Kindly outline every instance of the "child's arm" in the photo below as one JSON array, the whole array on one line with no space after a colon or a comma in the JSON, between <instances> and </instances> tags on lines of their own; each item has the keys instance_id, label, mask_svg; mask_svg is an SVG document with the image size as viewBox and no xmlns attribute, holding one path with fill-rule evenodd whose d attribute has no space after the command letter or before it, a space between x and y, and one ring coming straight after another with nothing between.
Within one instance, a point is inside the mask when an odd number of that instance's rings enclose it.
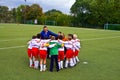
<instances>
[{"instance_id":1,"label":"child's arm","mask_svg":"<svg viewBox=\"0 0 120 80\"><path fill-rule=\"evenodd\" d=\"M28 46L31 42L31 40L30 40L27 42Z\"/></svg>"},{"instance_id":2,"label":"child's arm","mask_svg":"<svg viewBox=\"0 0 120 80\"><path fill-rule=\"evenodd\" d=\"M52 44L48 46L50 47L48 48L54 48L52 47L56 46L56 44Z\"/></svg>"}]
</instances>

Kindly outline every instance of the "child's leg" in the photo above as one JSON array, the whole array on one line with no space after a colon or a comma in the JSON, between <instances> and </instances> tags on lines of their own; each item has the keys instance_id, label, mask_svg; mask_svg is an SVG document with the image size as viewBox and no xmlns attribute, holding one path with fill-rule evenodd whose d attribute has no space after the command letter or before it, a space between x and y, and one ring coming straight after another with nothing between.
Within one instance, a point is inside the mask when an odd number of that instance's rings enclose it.
<instances>
[{"instance_id":1,"label":"child's leg","mask_svg":"<svg viewBox=\"0 0 120 80\"><path fill-rule=\"evenodd\" d=\"M63 65L64 55L64 51L62 51L61 54L61 60L60 58L61 62L60 60L61 67L63 70Z\"/></svg>"},{"instance_id":2,"label":"child's leg","mask_svg":"<svg viewBox=\"0 0 120 80\"><path fill-rule=\"evenodd\" d=\"M39 54L38 48L33 48L33 52L35 60L34 63L34 68L37 69L38 69L39 62L38 59L38 52Z\"/></svg>"},{"instance_id":3,"label":"child's leg","mask_svg":"<svg viewBox=\"0 0 120 80\"><path fill-rule=\"evenodd\" d=\"M79 58L77 57L79 56L74 57L76 58L77 62L80 62Z\"/></svg>"},{"instance_id":4,"label":"child's leg","mask_svg":"<svg viewBox=\"0 0 120 80\"><path fill-rule=\"evenodd\" d=\"M51 58L50 67L50 71L53 72L54 60L54 55L52 55Z\"/></svg>"},{"instance_id":5,"label":"child's leg","mask_svg":"<svg viewBox=\"0 0 120 80\"><path fill-rule=\"evenodd\" d=\"M69 67L68 66L69 60L67 57L65 63L65 68Z\"/></svg>"},{"instance_id":6,"label":"child's leg","mask_svg":"<svg viewBox=\"0 0 120 80\"><path fill-rule=\"evenodd\" d=\"M59 71L58 59L58 55L54 55L55 60L56 64L56 70Z\"/></svg>"},{"instance_id":7,"label":"child's leg","mask_svg":"<svg viewBox=\"0 0 120 80\"><path fill-rule=\"evenodd\" d=\"M38 69L39 61L38 62L38 57L35 57L34 66L35 69Z\"/></svg>"},{"instance_id":8,"label":"child's leg","mask_svg":"<svg viewBox=\"0 0 120 80\"><path fill-rule=\"evenodd\" d=\"M40 71L44 70L43 69L43 59L41 59L40 62Z\"/></svg>"},{"instance_id":9,"label":"child's leg","mask_svg":"<svg viewBox=\"0 0 120 80\"><path fill-rule=\"evenodd\" d=\"M33 67L32 64L33 64L32 55L32 49L28 49L27 51L29 59L29 67Z\"/></svg>"},{"instance_id":10,"label":"child's leg","mask_svg":"<svg viewBox=\"0 0 120 80\"><path fill-rule=\"evenodd\" d=\"M61 67L62 70L63 68L63 61L60 61Z\"/></svg>"},{"instance_id":11,"label":"child's leg","mask_svg":"<svg viewBox=\"0 0 120 80\"><path fill-rule=\"evenodd\" d=\"M30 57L29 60L30 65L28 66L32 67L33 63L33 61Z\"/></svg>"},{"instance_id":12,"label":"child's leg","mask_svg":"<svg viewBox=\"0 0 120 80\"><path fill-rule=\"evenodd\" d=\"M73 67L74 65L73 60L74 59L70 58L70 66Z\"/></svg>"},{"instance_id":13,"label":"child's leg","mask_svg":"<svg viewBox=\"0 0 120 80\"><path fill-rule=\"evenodd\" d=\"M59 69L61 69L61 61L58 61Z\"/></svg>"},{"instance_id":14,"label":"child's leg","mask_svg":"<svg viewBox=\"0 0 120 80\"><path fill-rule=\"evenodd\" d=\"M76 59L77 58L73 57L73 62L75 66L76 64Z\"/></svg>"},{"instance_id":15,"label":"child's leg","mask_svg":"<svg viewBox=\"0 0 120 80\"><path fill-rule=\"evenodd\" d=\"M42 60L44 61L43 70L44 72L46 69L46 59Z\"/></svg>"}]
</instances>

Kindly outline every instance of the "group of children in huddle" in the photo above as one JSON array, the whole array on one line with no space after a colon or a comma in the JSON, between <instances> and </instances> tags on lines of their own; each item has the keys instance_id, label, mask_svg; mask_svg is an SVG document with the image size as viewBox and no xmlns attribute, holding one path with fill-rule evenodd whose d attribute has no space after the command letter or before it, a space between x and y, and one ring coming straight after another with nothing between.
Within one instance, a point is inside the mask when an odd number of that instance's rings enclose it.
<instances>
[{"instance_id":1,"label":"group of children in huddle","mask_svg":"<svg viewBox=\"0 0 120 80\"><path fill-rule=\"evenodd\" d=\"M32 36L32 38L28 43L28 51L29 63L29 67L37 69L40 67L40 71L44 71L48 68L46 68L46 62L47 56L48 54L51 60L50 61L50 69L48 69L52 72L53 72L54 62L56 63L56 70L59 71L61 69L75 66L79 61L80 63L80 60L78 58L78 54L80 51L80 40L78 39L76 34L68 34L67 38L65 38L65 36L60 32L59 31L59 36L57 38L53 36L50 37L50 39L41 39L39 34L36 36Z\"/></svg>"}]
</instances>

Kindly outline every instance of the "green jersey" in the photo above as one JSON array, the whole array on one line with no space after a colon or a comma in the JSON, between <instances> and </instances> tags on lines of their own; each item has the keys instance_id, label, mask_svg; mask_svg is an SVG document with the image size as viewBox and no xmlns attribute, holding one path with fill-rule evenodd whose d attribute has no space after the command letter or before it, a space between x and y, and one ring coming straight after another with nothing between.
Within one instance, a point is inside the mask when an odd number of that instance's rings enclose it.
<instances>
[{"instance_id":1,"label":"green jersey","mask_svg":"<svg viewBox=\"0 0 120 80\"><path fill-rule=\"evenodd\" d=\"M58 55L58 50L61 46L62 47L57 41L53 40L50 42L49 43L50 47L49 45L50 49L50 55Z\"/></svg>"}]
</instances>

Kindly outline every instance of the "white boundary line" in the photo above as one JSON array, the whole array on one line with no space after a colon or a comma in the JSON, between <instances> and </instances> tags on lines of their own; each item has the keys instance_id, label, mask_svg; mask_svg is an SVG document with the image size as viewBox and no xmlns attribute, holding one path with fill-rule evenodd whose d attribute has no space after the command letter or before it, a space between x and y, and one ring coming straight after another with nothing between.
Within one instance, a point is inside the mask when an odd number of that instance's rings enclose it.
<instances>
[{"instance_id":1,"label":"white boundary line","mask_svg":"<svg viewBox=\"0 0 120 80\"><path fill-rule=\"evenodd\" d=\"M17 40L28 40L26 39L30 40L27 38L20 38L18 39L10 39L4 40L0 40L0 42L10 41Z\"/></svg>"},{"instance_id":2,"label":"white boundary line","mask_svg":"<svg viewBox=\"0 0 120 80\"><path fill-rule=\"evenodd\" d=\"M80 40L82 41L86 41L97 40L108 39L119 38L120 36L115 36L113 37L109 37L97 38L85 39ZM21 45L23 46L16 46L6 47L0 48L0 50L9 49L19 48L26 47L26 45ZM18 39L13 39L16 40ZM21 38L21 40L22 40L22 39Z\"/></svg>"},{"instance_id":3,"label":"white boundary line","mask_svg":"<svg viewBox=\"0 0 120 80\"><path fill-rule=\"evenodd\" d=\"M24 46L18 46L6 47L0 48L0 50L9 49L19 48L26 47L26 45L22 45Z\"/></svg>"},{"instance_id":4,"label":"white boundary line","mask_svg":"<svg viewBox=\"0 0 120 80\"><path fill-rule=\"evenodd\" d=\"M108 39L119 38L120 36L115 36L113 37L107 37L97 38L85 39L80 40L82 41L86 41L95 40Z\"/></svg>"}]
</instances>

